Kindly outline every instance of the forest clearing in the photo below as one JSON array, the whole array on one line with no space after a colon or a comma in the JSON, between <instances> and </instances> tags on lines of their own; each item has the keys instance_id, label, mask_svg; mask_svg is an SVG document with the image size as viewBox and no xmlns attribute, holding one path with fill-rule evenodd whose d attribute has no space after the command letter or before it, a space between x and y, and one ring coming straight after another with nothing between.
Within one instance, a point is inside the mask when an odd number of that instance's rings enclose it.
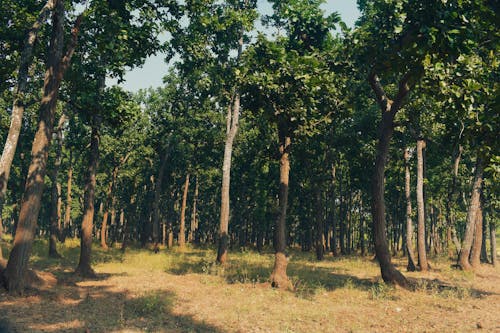
<instances>
[{"instance_id":1,"label":"forest clearing","mask_svg":"<svg viewBox=\"0 0 500 333\"><path fill-rule=\"evenodd\" d=\"M3 144L0 159L0 332L469 332L473 331L500 332L499 216L500 170L500 1L482 0L0 0L0 138Z\"/></svg>"},{"instance_id":2,"label":"forest clearing","mask_svg":"<svg viewBox=\"0 0 500 333\"><path fill-rule=\"evenodd\" d=\"M163 250L156 254L149 250L131 249L124 254L116 247L107 251L97 250L94 256L97 279L81 280L72 274L77 259L78 243L70 239L60 250L64 257L60 260L46 258L45 251L47 244L36 243L33 257L33 267L53 273L57 280L49 279L36 290L29 290L23 299L9 296L1 291L0 318L18 332L188 332L479 332L500 332L500 268L484 267L475 275L451 268L450 261L440 258L432 261L432 271L428 273L413 272L405 274L414 284L414 291L386 286L378 275L378 265L369 257L326 257L324 261L317 262L311 254L293 251L288 271L295 287L295 292L283 291L270 288L268 278L272 269L273 256L271 250L264 253L235 251L228 266L223 268L214 264L215 251L210 249ZM396 258L397 267L405 266L404 258Z\"/></svg>"}]
</instances>

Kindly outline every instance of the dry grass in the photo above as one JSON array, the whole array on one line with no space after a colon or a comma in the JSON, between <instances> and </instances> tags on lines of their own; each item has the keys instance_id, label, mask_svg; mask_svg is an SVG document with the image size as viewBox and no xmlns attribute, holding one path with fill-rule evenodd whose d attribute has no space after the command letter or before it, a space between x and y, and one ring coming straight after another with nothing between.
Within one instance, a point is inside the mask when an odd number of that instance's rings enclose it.
<instances>
[{"instance_id":1,"label":"dry grass","mask_svg":"<svg viewBox=\"0 0 500 333\"><path fill-rule=\"evenodd\" d=\"M378 266L368 258L351 257L343 258L327 258L321 262L315 261L313 255L293 251L288 271L296 289L294 293L272 290L267 281L273 261L272 253L260 255L252 252L230 253L230 263L223 268L213 264L215 253L212 249L187 249L183 251L163 251L158 254L145 250L131 249L124 255L116 248L105 252L94 247L94 265L99 277L95 280L79 280L71 274L78 258L78 242L70 240L60 251L64 256L63 260L46 259L46 242L39 242L35 245L32 267L53 273L58 279L58 283L50 288L29 291L23 298L14 298L0 291L0 332L2 324L20 332L153 332L469 332L481 329L486 332L500 332L500 270L486 265L475 275L453 269L448 261L434 259L432 272L426 273L405 273L415 283L416 291L409 291L388 287L380 281ZM395 259L400 268L404 267L405 259Z\"/></svg>"}]
</instances>

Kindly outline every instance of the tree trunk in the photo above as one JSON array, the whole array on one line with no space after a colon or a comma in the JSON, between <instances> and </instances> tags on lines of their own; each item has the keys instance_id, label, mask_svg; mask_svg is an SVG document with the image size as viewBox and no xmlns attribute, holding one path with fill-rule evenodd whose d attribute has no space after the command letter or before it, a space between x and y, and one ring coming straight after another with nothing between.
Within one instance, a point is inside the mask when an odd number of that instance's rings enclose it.
<instances>
[{"instance_id":1,"label":"tree trunk","mask_svg":"<svg viewBox=\"0 0 500 333\"><path fill-rule=\"evenodd\" d=\"M0 160L0 216L3 209L3 205L5 198L10 171L12 163L15 153L21 129L25 103L25 94L27 90L28 72L32 62L34 45L39 31L47 19L50 13L57 6L57 0L48 0L39 13L37 19L33 24L27 35L21 55L17 79L17 84L14 91L14 98L11 117L11 122L6 140Z\"/></svg>"},{"instance_id":2,"label":"tree trunk","mask_svg":"<svg viewBox=\"0 0 500 333\"><path fill-rule=\"evenodd\" d=\"M415 264L415 260L413 242L413 226L412 215L411 194L411 190L410 186L411 182L411 177L409 165L410 153L407 147L404 152L405 168L405 187L406 209L406 243L407 247L408 263L407 267L408 271L415 271L416 267Z\"/></svg>"},{"instance_id":3,"label":"tree trunk","mask_svg":"<svg viewBox=\"0 0 500 333\"><path fill-rule=\"evenodd\" d=\"M467 215L465 235L463 240L459 257L459 264L463 270L471 270L472 267L469 261L469 257L474 236L475 224L477 217L477 213L479 209L480 203L480 195L482 187L483 173L483 163L482 158L478 155L476 162L476 170L475 170L473 186L471 193L471 197L468 211Z\"/></svg>"},{"instance_id":4,"label":"tree trunk","mask_svg":"<svg viewBox=\"0 0 500 333\"><path fill-rule=\"evenodd\" d=\"M94 212L94 206L96 183L96 175L98 166L99 156L100 129L101 121L100 115L94 114L93 116L90 149L90 154L88 164L87 176L84 191L83 217L81 231L81 245L79 263L74 273L86 277L91 277L95 276L94 270L91 267L91 258L92 236ZM100 78L101 82L101 91L104 87L104 78Z\"/></svg>"},{"instance_id":5,"label":"tree trunk","mask_svg":"<svg viewBox=\"0 0 500 333\"><path fill-rule=\"evenodd\" d=\"M102 224L101 222L100 239L100 244L102 249L106 250L108 249L107 242L107 223L109 215L109 210L107 209L105 209L103 215Z\"/></svg>"},{"instance_id":6,"label":"tree trunk","mask_svg":"<svg viewBox=\"0 0 500 333\"><path fill-rule=\"evenodd\" d=\"M68 230L70 226L71 222L71 215L72 193L72 183L73 173L72 156L72 152L70 152L69 163L68 173L67 178L67 191L66 202L64 220L64 230Z\"/></svg>"},{"instance_id":7,"label":"tree trunk","mask_svg":"<svg viewBox=\"0 0 500 333\"><path fill-rule=\"evenodd\" d=\"M481 253L481 262L484 263L488 263L488 257L487 250L486 241L488 237L487 226L486 213L484 209L482 209L482 232ZM483 206L485 206L484 202L483 201Z\"/></svg>"},{"instance_id":8,"label":"tree trunk","mask_svg":"<svg viewBox=\"0 0 500 333\"><path fill-rule=\"evenodd\" d=\"M325 248L324 241L324 222L323 218L322 199L321 191L318 185L317 186L315 196L316 205L315 210L316 208L316 217L315 215L316 224L315 247L317 260L321 261L324 257Z\"/></svg>"},{"instance_id":9,"label":"tree trunk","mask_svg":"<svg viewBox=\"0 0 500 333\"><path fill-rule=\"evenodd\" d=\"M489 220L490 234L490 248L491 262L493 266L497 266L497 262L496 237L496 222L494 218L490 218Z\"/></svg>"},{"instance_id":10,"label":"tree trunk","mask_svg":"<svg viewBox=\"0 0 500 333\"><path fill-rule=\"evenodd\" d=\"M455 226L455 217L454 210L452 206L456 199L455 200L456 185L458 176L459 166L463 149L459 144L457 153L455 154L453 166L453 174L450 187L448 193L448 199L446 205L447 231L448 255L450 258L454 256L451 244L453 242L455 247L457 258L459 254L461 249L460 241L459 242Z\"/></svg>"},{"instance_id":11,"label":"tree trunk","mask_svg":"<svg viewBox=\"0 0 500 333\"><path fill-rule=\"evenodd\" d=\"M478 208L476 214L475 227L473 243L470 256L470 262L473 268L476 269L480 267L480 262L481 248L483 241L483 218L482 201L480 195L480 200Z\"/></svg>"},{"instance_id":12,"label":"tree trunk","mask_svg":"<svg viewBox=\"0 0 500 333\"><path fill-rule=\"evenodd\" d=\"M160 201L162 190L162 185L165 168L170 154L170 138L169 142L161 159L160 160L160 165L158 171L157 177L155 183L153 203L153 235L153 240L155 251L157 251L159 245L160 239Z\"/></svg>"},{"instance_id":13,"label":"tree trunk","mask_svg":"<svg viewBox=\"0 0 500 333\"><path fill-rule=\"evenodd\" d=\"M185 217L187 202L187 197L188 193L189 183L190 174L188 173L187 172L184 187L182 203L181 209L180 224L178 239L178 244L180 248L184 248L186 243L185 236Z\"/></svg>"},{"instance_id":14,"label":"tree trunk","mask_svg":"<svg viewBox=\"0 0 500 333\"><path fill-rule=\"evenodd\" d=\"M289 181L290 163L289 158L291 139L289 135L287 135L283 128L279 128L279 140L280 144L279 148L280 156L280 180L279 203L279 216L276 221L274 242L275 254L275 258L274 267L270 279L273 287L283 289L288 289L292 290L293 286L288 278L286 271L288 260L285 255L286 241L286 216L289 187Z\"/></svg>"},{"instance_id":15,"label":"tree trunk","mask_svg":"<svg viewBox=\"0 0 500 333\"><path fill-rule=\"evenodd\" d=\"M199 187L198 182L198 176L196 176L195 179L195 190L193 200L193 204L191 218L191 222L188 240L191 243L193 243L195 239L195 235L197 227L197 204Z\"/></svg>"},{"instance_id":16,"label":"tree trunk","mask_svg":"<svg viewBox=\"0 0 500 333\"><path fill-rule=\"evenodd\" d=\"M416 188L417 204L417 215L418 219L417 230L417 241L418 259L418 263L420 270L424 272L428 270L428 266L426 254L425 222L425 216L424 193L423 189L424 183L424 173L423 150L425 147L425 143L424 139L420 138L417 141L417 184Z\"/></svg>"},{"instance_id":17,"label":"tree trunk","mask_svg":"<svg viewBox=\"0 0 500 333\"><path fill-rule=\"evenodd\" d=\"M217 259L216 259L218 263L223 264L227 262L227 250L229 243L228 231L230 210L230 177L233 143L236 136L239 124L240 104L240 95L237 91L234 96L234 102L229 105L226 120L226 139L224 153L222 182L221 193L221 209L218 246ZM239 43L243 43L242 38ZM242 53L240 49L238 53Z\"/></svg>"},{"instance_id":18,"label":"tree trunk","mask_svg":"<svg viewBox=\"0 0 500 333\"><path fill-rule=\"evenodd\" d=\"M56 108L59 88L64 73L68 66L76 45L76 40L81 16L77 19L73 33L73 38L66 55L62 57L64 13L64 7L62 1L58 1L53 16L53 26L49 49L49 54L47 62L47 69L45 75L43 96L41 101L38 126L33 143L31 153L32 159L29 167L25 190L18 221L14 243L4 275L7 289L13 293L23 293L28 262L31 252L33 240L39 214L49 148L53 130L54 116Z\"/></svg>"},{"instance_id":19,"label":"tree trunk","mask_svg":"<svg viewBox=\"0 0 500 333\"><path fill-rule=\"evenodd\" d=\"M331 206L332 212L332 233L331 246L332 254L333 256L337 256L337 229L336 208L335 202L336 176L336 169L335 165L332 165L332 171L331 169L332 177L332 208Z\"/></svg>"},{"instance_id":20,"label":"tree trunk","mask_svg":"<svg viewBox=\"0 0 500 333\"><path fill-rule=\"evenodd\" d=\"M59 120L58 126L56 130L56 155L54 165L52 172L51 208L50 227L49 250L49 257L55 258L59 258L61 257L57 250L56 243L57 245L57 240L62 240L63 237L61 229L61 187L58 181L58 176L62 158L62 149L63 139L62 132L64 124L67 118L65 114L62 114Z\"/></svg>"},{"instance_id":21,"label":"tree trunk","mask_svg":"<svg viewBox=\"0 0 500 333\"><path fill-rule=\"evenodd\" d=\"M398 94L395 100L391 101L387 96L376 75L372 74L369 79L372 88L375 93L382 112L382 118L379 127L379 139L377 144L375 165L372 182L372 203L373 233L376 257L380 265L382 278L386 283L397 284L404 287L408 287L408 282L404 276L396 269L392 263L388 245L385 218L385 207L384 192L385 188L384 179L384 175L386 162L389 151L390 141L392 137L394 129L394 118L410 89L407 82L408 78L406 75L400 82Z\"/></svg>"}]
</instances>

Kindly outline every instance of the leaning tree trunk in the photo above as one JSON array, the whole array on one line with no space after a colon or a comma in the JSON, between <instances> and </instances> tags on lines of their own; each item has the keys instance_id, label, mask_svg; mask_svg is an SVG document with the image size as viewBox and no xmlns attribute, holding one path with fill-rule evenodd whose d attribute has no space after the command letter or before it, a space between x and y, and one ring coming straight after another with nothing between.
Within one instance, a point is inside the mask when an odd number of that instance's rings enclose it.
<instances>
[{"instance_id":1,"label":"leaning tree trunk","mask_svg":"<svg viewBox=\"0 0 500 333\"><path fill-rule=\"evenodd\" d=\"M181 209L180 224L178 239L178 244L180 248L184 248L186 243L185 234L185 216L187 203L187 199L189 184L189 180L190 176L189 173L187 173L184 186L183 196Z\"/></svg>"},{"instance_id":2,"label":"leaning tree trunk","mask_svg":"<svg viewBox=\"0 0 500 333\"><path fill-rule=\"evenodd\" d=\"M92 118L92 123L91 138L87 174L84 190L83 217L81 229L81 242L79 263L75 271L75 274L85 277L91 277L95 276L95 272L91 267L91 255L92 239L94 212L94 203L96 184L96 175L98 166L99 156L100 131L101 119L99 115L94 114ZM101 85L103 88L103 81Z\"/></svg>"},{"instance_id":3,"label":"leaning tree trunk","mask_svg":"<svg viewBox=\"0 0 500 333\"><path fill-rule=\"evenodd\" d=\"M48 0L40 12L36 20L28 32L21 55L16 87L15 87L11 118L11 122L1 158L0 159L0 215L2 211L11 167L17 146L21 128L25 104L25 94L27 89L28 73L33 57L33 51L38 32L46 21L50 13L57 6L57 0Z\"/></svg>"},{"instance_id":4,"label":"leaning tree trunk","mask_svg":"<svg viewBox=\"0 0 500 333\"><path fill-rule=\"evenodd\" d=\"M416 268L415 263L415 259L413 241L413 226L412 215L411 194L411 190L410 186L411 182L411 178L409 165L410 153L407 147L404 152L405 168L405 187L406 209L406 242L408 259L408 263L407 267L408 271L415 271Z\"/></svg>"},{"instance_id":5,"label":"leaning tree trunk","mask_svg":"<svg viewBox=\"0 0 500 333\"><path fill-rule=\"evenodd\" d=\"M279 202L279 215L276 221L274 240L275 258L274 267L270 279L273 287L284 289L293 289L292 284L287 275L286 269L287 269L288 260L285 253L286 243L286 216L289 187L289 180L290 164L289 157L291 142L290 136L281 128L279 128L279 136L280 168L280 179Z\"/></svg>"},{"instance_id":6,"label":"leaning tree trunk","mask_svg":"<svg viewBox=\"0 0 500 333\"><path fill-rule=\"evenodd\" d=\"M56 258L60 258L61 256L57 251L57 240L62 240L61 223L61 187L58 181L58 176L62 158L62 146L63 142L62 129L67 118L65 114L62 114L59 120L58 126L56 130L56 141L57 145L56 150L56 155L54 165L52 172L51 206L50 228L49 249L49 257Z\"/></svg>"},{"instance_id":7,"label":"leaning tree trunk","mask_svg":"<svg viewBox=\"0 0 500 333\"><path fill-rule=\"evenodd\" d=\"M384 175L386 162L389 151L390 141L392 137L394 129L394 119L410 89L408 85L408 80L409 76L405 75L400 81L398 94L394 101L390 100L387 96L376 74L372 73L369 78L370 85L375 93L382 112L382 118L379 127L379 139L377 144L375 166L372 181L372 203L373 233L376 257L380 265L382 278L386 283L397 284L404 287L408 287L408 282L404 276L395 268L391 261L391 256L388 245L387 238L385 208L384 191L385 193Z\"/></svg>"},{"instance_id":8,"label":"leaning tree trunk","mask_svg":"<svg viewBox=\"0 0 500 333\"><path fill-rule=\"evenodd\" d=\"M476 168L474 176L474 180L469 207L467 215L466 229L459 257L459 264L463 270L471 270L472 267L469 261L469 257L474 236L475 224L477 216L477 213L480 208L480 195L482 187L483 173L483 167L484 169L482 158L478 155L476 162Z\"/></svg>"},{"instance_id":9,"label":"leaning tree trunk","mask_svg":"<svg viewBox=\"0 0 500 333\"><path fill-rule=\"evenodd\" d=\"M32 159L28 171L25 190L21 206L14 243L4 275L7 289L13 293L22 293L24 289L25 277L40 209L49 148L53 130L54 116L56 108L59 88L64 72L68 67L75 48L81 16L77 19L73 32L73 37L66 54L62 58L64 11L63 1L58 1L53 16L53 24L44 83L44 93L41 101L38 126L33 143L31 153Z\"/></svg>"},{"instance_id":10,"label":"leaning tree trunk","mask_svg":"<svg viewBox=\"0 0 500 333\"><path fill-rule=\"evenodd\" d=\"M418 259L418 263L420 270L424 272L428 270L428 266L426 254L425 222L425 216L424 193L423 189L424 181L423 153L425 147L425 143L424 139L420 138L417 141L417 184L416 188L417 204L417 216L418 220L417 229L417 241Z\"/></svg>"}]
</instances>

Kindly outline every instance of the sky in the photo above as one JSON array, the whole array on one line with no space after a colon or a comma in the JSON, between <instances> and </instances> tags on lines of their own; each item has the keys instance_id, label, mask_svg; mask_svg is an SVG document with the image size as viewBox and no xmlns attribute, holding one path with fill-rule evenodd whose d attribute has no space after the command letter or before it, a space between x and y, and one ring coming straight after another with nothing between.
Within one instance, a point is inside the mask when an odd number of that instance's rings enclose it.
<instances>
[{"instance_id":1,"label":"sky","mask_svg":"<svg viewBox=\"0 0 500 333\"><path fill-rule=\"evenodd\" d=\"M153 88L161 86L163 77L167 74L168 66L164 61L165 56L162 54L157 54L146 59L146 60L143 66L134 69L126 73L124 80L120 85L126 90L135 92L141 89ZM356 0L326 0L325 4L322 6L326 14L329 14L336 10L340 14L341 18L348 26L352 27L360 14L357 8ZM269 13L271 9L270 4L264 0L258 0L259 12L264 13ZM116 80L109 80L110 84L116 83Z\"/></svg>"}]
</instances>

